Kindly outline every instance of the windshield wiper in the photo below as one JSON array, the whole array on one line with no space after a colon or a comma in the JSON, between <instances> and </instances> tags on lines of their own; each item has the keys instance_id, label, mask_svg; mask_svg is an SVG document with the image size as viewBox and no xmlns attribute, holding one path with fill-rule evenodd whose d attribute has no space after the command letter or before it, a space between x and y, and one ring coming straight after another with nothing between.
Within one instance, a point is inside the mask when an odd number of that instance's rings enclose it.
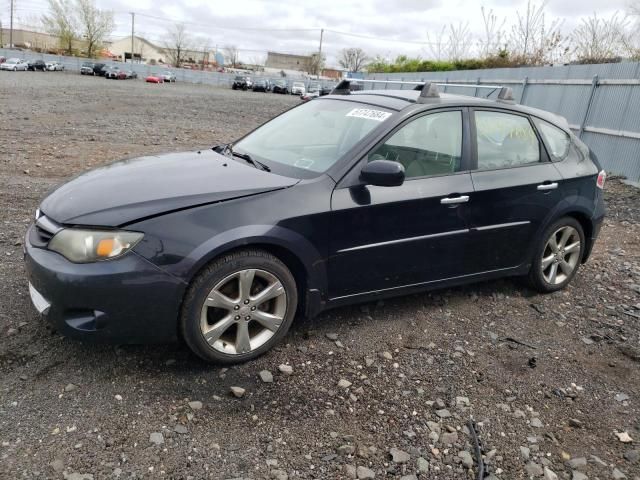
<instances>
[{"instance_id":1,"label":"windshield wiper","mask_svg":"<svg viewBox=\"0 0 640 480\"><path fill-rule=\"evenodd\" d=\"M255 167L263 170L269 172L271 171L271 168L265 164L259 161L252 158L248 153L239 152L233 151L233 145L231 143L214 147L214 150L225 155L235 156L244 160Z\"/></svg>"}]
</instances>

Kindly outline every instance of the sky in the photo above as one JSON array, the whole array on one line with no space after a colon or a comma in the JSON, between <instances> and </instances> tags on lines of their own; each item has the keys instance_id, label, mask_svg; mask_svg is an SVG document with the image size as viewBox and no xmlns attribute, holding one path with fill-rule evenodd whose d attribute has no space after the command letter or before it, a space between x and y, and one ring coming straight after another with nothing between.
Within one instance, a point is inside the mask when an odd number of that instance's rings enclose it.
<instances>
[{"instance_id":1,"label":"sky","mask_svg":"<svg viewBox=\"0 0 640 480\"><path fill-rule=\"evenodd\" d=\"M307 2L299 0L240 0L234 1L185 0L96 0L98 7L114 11L116 26L112 36L117 39L131 34L131 11L136 12L136 34L162 46L166 31L178 22L184 22L196 46L201 47L207 44L213 49L233 44L240 49L240 59L246 62L263 61L268 50L290 53L307 54L318 51L320 40L320 28L324 29L322 52L326 55L328 66L336 66L340 50L349 47L361 47L370 56L394 57L399 54L428 58L433 57L433 49L429 42L435 40L443 27L451 23L468 23L469 31L479 37L483 31L481 6L497 15L500 23L505 20L505 34L516 19L516 12L526 10L526 0L487 0L478 2L466 0L318 0ZM548 0L546 8L548 21L559 17L563 22L563 29L568 32L584 18L596 13L600 16L609 16L618 11L622 14L626 11L630 0ZM18 24L32 25L47 8L47 0L14 0ZM10 0L0 0L0 16L3 26L8 24Z\"/></svg>"}]
</instances>

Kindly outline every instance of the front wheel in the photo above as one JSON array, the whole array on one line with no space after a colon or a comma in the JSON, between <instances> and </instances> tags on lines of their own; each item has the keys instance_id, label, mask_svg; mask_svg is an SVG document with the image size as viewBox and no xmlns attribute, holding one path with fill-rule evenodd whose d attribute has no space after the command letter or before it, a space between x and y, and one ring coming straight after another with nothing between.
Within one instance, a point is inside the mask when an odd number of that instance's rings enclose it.
<instances>
[{"instance_id":1,"label":"front wheel","mask_svg":"<svg viewBox=\"0 0 640 480\"><path fill-rule=\"evenodd\" d=\"M222 257L212 263L194 280L186 296L183 306L180 323L184 339L193 352L206 361L228 364L243 362L258 357L280 342L287 332L295 316L297 305L297 289L295 279L287 267L278 258L263 250L243 250Z\"/></svg>"},{"instance_id":2,"label":"front wheel","mask_svg":"<svg viewBox=\"0 0 640 480\"><path fill-rule=\"evenodd\" d=\"M543 234L541 242L536 251L529 275L529 282L534 289L544 293L553 292L565 288L576 275L583 256L585 245L584 231L580 223L572 217L564 217L550 225Z\"/></svg>"}]
</instances>

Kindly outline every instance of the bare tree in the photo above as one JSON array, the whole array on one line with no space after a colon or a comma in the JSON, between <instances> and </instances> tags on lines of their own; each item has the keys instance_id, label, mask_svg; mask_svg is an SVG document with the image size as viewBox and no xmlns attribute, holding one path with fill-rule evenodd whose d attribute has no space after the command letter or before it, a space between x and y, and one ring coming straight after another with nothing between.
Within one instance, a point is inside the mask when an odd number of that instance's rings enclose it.
<instances>
[{"instance_id":1,"label":"bare tree","mask_svg":"<svg viewBox=\"0 0 640 480\"><path fill-rule=\"evenodd\" d=\"M76 11L81 34L86 43L87 51L87 56L91 58L95 56L97 50L99 49L106 38L114 30L114 19L113 12L98 9L95 4L95 0L76 0Z\"/></svg>"},{"instance_id":2,"label":"bare tree","mask_svg":"<svg viewBox=\"0 0 640 480\"><path fill-rule=\"evenodd\" d=\"M448 37L445 49L448 60L455 61L461 60L469 57L471 53L471 49L473 45L473 39L469 27L469 22L465 23L460 22L455 26L452 22L448 27Z\"/></svg>"},{"instance_id":3,"label":"bare tree","mask_svg":"<svg viewBox=\"0 0 640 480\"><path fill-rule=\"evenodd\" d=\"M363 49L359 48L346 48L341 51L339 63L342 67L350 72L358 72L362 71L370 59Z\"/></svg>"},{"instance_id":4,"label":"bare tree","mask_svg":"<svg viewBox=\"0 0 640 480\"><path fill-rule=\"evenodd\" d=\"M538 5L528 0L525 12L516 11L516 22L513 26L509 40L509 48L516 61L525 64L538 65L557 61L568 52L565 39L561 33L563 22L559 18L547 23L545 10L548 0L544 0Z\"/></svg>"},{"instance_id":5,"label":"bare tree","mask_svg":"<svg viewBox=\"0 0 640 480\"><path fill-rule=\"evenodd\" d=\"M315 52L310 55L307 66L307 71L312 75L321 75L323 69L325 64L326 59L325 55Z\"/></svg>"},{"instance_id":6,"label":"bare tree","mask_svg":"<svg viewBox=\"0 0 640 480\"><path fill-rule=\"evenodd\" d=\"M441 61L445 55L445 51L447 43L446 31L447 27L445 24L437 34L432 38L428 31L426 34L429 56L437 61Z\"/></svg>"},{"instance_id":7,"label":"bare tree","mask_svg":"<svg viewBox=\"0 0 640 480\"><path fill-rule=\"evenodd\" d=\"M625 40L625 48L627 56L633 60L640 60L640 0L635 0L629 4L628 15L632 22L631 28L629 30Z\"/></svg>"},{"instance_id":8,"label":"bare tree","mask_svg":"<svg viewBox=\"0 0 640 480\"><path fill-rule=\"evenodd\" d=\"M237 46L233 45L227 45L224 49L224 54L227 60L232 67L232 68L236 68L240 64L239 57L239 50Z\"/></svg>"},{"instance_id":9,"label":"bare tree","mask_svg":"<svg viewBox=\"0 0 640 480\"><path fill-rule=\"evenodd\" d=\"M74 12L75 6L72 0L48 0L49 8L49 12L42 16L42 22L45 29L48 33L55 36L59 39L60 45L67 54L72 54L74 42L78 39L79 33L78 24Z\"/></svg>"},{"instance_id":10,"label":"bare tree","mask_svg":"<svg viewBox=\"0 0 640 480\"><path fill-rule=\"evenodd\" d=\"M591 17L582 20L578 27L573 31L571 39L575 49L575 55L580 62L587 63L602 63L623 55L626 45L628 44L626 31L629 23L627 18L619 16L618 11L609 18L599 18L596 13Z\"/></svg>"},{"instance_id":11,"label":"bare tree","mask_svg":"<svg viewBox=\"0 0 640 480\"><path fill-rule=\"evenodd\" d=\"M174 25L167 31L166 40L164 45L166 54L169 61L174 67L180 67L185 60L191 44L191 39L184 24L180 23Z\"/></svg>"},{"instance_id":12,"label":"bare tree","mask_svg":"<svg viewBox=\"0 0 640 480\"><path fill-rule=\"evenodd\" d=\"M492 10L486 11L484 5L481 8L484 26L484 34L479 43L480 53L481 57L486 58L495 55L499 52L503 45L504 30L506 19L503 18L501 22L499 20Z\"/></svg>"}]
</instances>

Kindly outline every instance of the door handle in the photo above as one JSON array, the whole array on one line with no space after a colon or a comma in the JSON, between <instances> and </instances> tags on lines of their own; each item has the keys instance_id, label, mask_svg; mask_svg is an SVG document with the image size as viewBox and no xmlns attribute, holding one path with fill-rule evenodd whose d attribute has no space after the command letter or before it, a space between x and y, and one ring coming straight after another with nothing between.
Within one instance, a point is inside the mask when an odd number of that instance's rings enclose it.
<instances>
[{"instance_id":1,"label":"door handle","mask_svg":"<svg viewBox=\"0 0 640 480\"><path fill-rule=\"evenodd\" d=\"M449 197L441 199L440 203L446 205L465 203L469 201L469 196L460 196L456 197Z\"/></svg>"},{"instance_id":2,"label":"door handle","mask_svg":"<svg viewBox=\"0 0 640 480\"><path fill-rule=\"evenodd\" d=\"M542 191L544 191L553 190L558 188L558 183L556 182L552 182L554 183L544 183L537 186L537 190Z\"/></svg>"}]
</instances>

